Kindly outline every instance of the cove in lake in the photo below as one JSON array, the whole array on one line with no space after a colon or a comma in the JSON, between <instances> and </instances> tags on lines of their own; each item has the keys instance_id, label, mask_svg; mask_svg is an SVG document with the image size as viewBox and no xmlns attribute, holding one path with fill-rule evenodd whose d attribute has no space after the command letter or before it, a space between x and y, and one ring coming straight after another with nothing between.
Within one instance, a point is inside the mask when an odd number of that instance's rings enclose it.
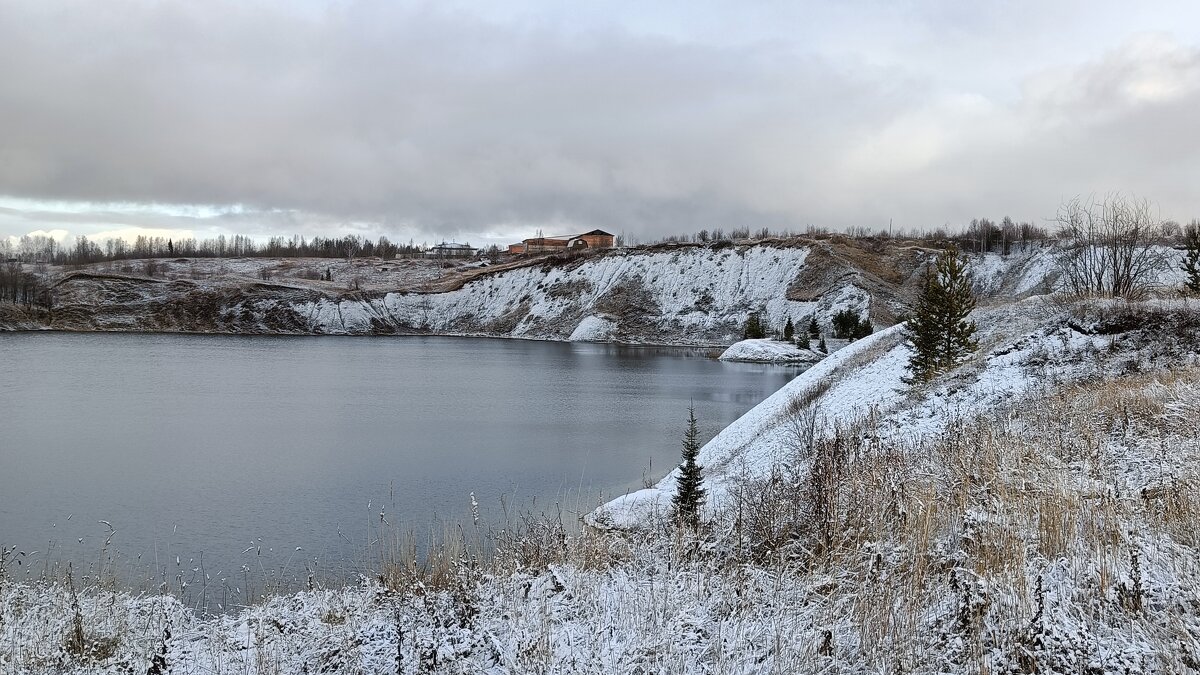
<instances>
[{"instance_id":1,"label":"cove in lake","mask_svg":"<svg viewBox=\"0 0 1200 675\"><path fill-rule=\"evenodd\" d=\"M502 495L512 511L566 509L568 519L600 499L640 487L643 475L655 480L677 463L689 403L694 403L705 441L787 382L799 368L718 362L695 350L447 337L376 338L27 333L0 335L0 544L26 554L8 567L11 575L38 576L70 562L86 573L112 557L123 584L147 589L203 579L211 587L307 578L310 569L320 583L339 583L368 568L364 552L382 522L426 532L437 522L469 515L472 491L489 519L498 520Z\"/></svg>"}]
</instances>

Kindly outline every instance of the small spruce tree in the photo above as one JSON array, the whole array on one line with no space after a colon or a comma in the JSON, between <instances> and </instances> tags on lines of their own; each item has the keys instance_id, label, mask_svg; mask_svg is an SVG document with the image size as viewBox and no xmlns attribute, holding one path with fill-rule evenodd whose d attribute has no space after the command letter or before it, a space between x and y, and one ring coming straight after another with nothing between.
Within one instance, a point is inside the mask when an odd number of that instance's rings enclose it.
<instances>
[{"instance_id":1,"label":"small spruce tree","mask_svg":"<svg viewBox=\"0 0 1200 675\"><path fill-rule=\"evenodd\" d=\"M854 339L858 339L869 336L873 333L873 327L869 317L862 317L855 328L852 336Z\"/></svg>"},{"instance_id":2,"label":"small spruce tree","mask_svg":"<svg viewBox=\"0 0 1200 675\"><path fill-rule=\"evenodd\" d=\"M795 329L791 317L788 317L787 321L784 327L783 334L783 339L786 341L792 341L794 337Z\"/></svg>"},{"instance_id":3,"label":"small spruce tree","mask_svg":"<svg viewBox=\"0 0 1200 675\"><path fill-rule=\"evenodd\" d=\"M932 269L927 268L923 289L906 327L906 334L912 345L913 353L908 365L913 382L924 382L954 367L978 347L973 337L976 325L965 319L975 307L970 278L956 249L952 248L941 255Z\"/></svg>"},{"instance_id":4,"label":"small spruce tree","mask_svg":"<svg viewBox=\"0 0 1200 675\"><path fill-rule=\"evenodd\" d=\"M818 347L821 352L828 354L828 350L825 339L822 334L820 338Z\"/></svg>"},{"instance_id":5,"label":"small spruce tree","mask_svg":"<svg viewBox=\"0 0 1200 675\"><path fill-rule=\"evenodd\" d=\"M766 334L765 329L760 319L758 312L751 312L747 318L744 326L743 339L760 339L765 338Z\"/></svg>"},{"instance_id":6,"label":"small spruce tree","mask_svg":"<svg viewBox=\"0 0 1200 675\"><path fill-rule=\"evenodd\" d=\"M1181 269L1185 275L1185 285L1192 293L1200 293L1200 221L1193 221L1184 229L1184 257L1181 264Z\"/></svg>"},{"instance_id":7,"label":"small spruce tree","mask_svg":"<svg viewBox=\"0 0 1200 675\"><path fill-rule=\"evenodd\" d=\"M688 426L684 435L682 453L683 460L677 485L677 490L672 501L677 522L696 529L700 522L700 509L704 499L705 491L702 484L703 480L701 469L696 461L700 449L698 429L693 406L689 406L689 415Z\"/></svg>"},{"instance_id":8,"label":"small spruce tree","mask_svg":"<svg viewBox=\"0 0 1200 675\"><path fill-rule=\"evenodd\" d=\"M815 317L815 316L810 318L808 326L808 332L811 339L818 339L820 336L820 329Z\"/></svg>"},{"instance_id":9,"label":"small spruce tree","mask_svg":"<svg viewBox=\"0 0 1200 675\"><path fill-rule=\"evenodd\" d=\"M858 314L848 309L836 312L831 320L831 325L833 332L835 338L843 339L851 337L853 330L858 326Z\"/></svg>"}]
</instances>

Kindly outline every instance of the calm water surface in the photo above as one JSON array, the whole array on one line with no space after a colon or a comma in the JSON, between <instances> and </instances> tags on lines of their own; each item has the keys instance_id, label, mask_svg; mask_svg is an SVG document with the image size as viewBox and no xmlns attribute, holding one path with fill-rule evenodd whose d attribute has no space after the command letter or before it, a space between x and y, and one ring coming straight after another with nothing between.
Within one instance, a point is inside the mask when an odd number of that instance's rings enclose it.
<instances>
[{"instance_id":1,"label":"calm water surface","mask_svg":"<svg viewBox=\"0 0 1200 675\"><path fill-rule=\"evenodd\" d=\"M488 521L499 521L501 497L514 509L556 510L559 503L570 511L640 486L644 472L657 479L676 462L688 403L693 401L705 440L795 376L794 368L722 363L686 350L482 339L430 338L251 337L117 334L0 334L0 543L27 554L8 565L10 574L37 576L70 559L77 569L94 570L103 558L126 583L151 588L153 580L197 582L202 551L207 585L242 585L250 578L305 578L310 568L324 582L354 577L382 520L392 526L428 532L436 523L468 515L473 491Z\"/></svg>"}]
</instances>

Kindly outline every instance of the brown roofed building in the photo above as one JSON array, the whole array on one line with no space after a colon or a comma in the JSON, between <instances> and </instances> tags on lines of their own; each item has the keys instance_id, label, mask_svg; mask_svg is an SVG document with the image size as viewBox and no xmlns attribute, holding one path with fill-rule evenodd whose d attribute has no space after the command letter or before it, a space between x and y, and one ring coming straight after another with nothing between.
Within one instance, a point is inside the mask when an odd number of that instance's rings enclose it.
<instances>
[{"instance_id":1,"label":"brown roofed building","mask_svg":"<svg viewBox=\"0 0 1200 675\"><path fill-rule=\"evenodd\" d=\"M514 254L525 253L541 253L590 248L613 248L615 240L613 234L598 229L583 234L577 235L557 237L538 237L526 239L521 244L513 244L509 246L509 252Z\"/></svg>"},{"instance_id":2,"label":"brown roofed building","mask_svg":"<svg viewBox=\"0 0 1200 675\"><path fill-rule=\"evenodd\" d=\"M598 229L570 238L568 244L568 248L612 248L614 245L614 235L599 229Z\"/></svg>"}]
</instances>

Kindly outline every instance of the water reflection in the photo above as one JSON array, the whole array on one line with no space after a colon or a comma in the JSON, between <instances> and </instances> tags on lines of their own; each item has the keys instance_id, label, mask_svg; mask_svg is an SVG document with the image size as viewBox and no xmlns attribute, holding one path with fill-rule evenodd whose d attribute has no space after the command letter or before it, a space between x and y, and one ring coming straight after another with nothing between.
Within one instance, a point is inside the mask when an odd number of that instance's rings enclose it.
<instances>
[{"instance_id":1,"label":"water reflection","mask_svg":"<svg viewBox=\"0 0 1200 675\"><path fill-rule=\"evenodd\" d=\"M511 511L563 503L582 510L600 498L638 487L645 473L657 477L676 462L687 406L694 403L704 439L710 437L794 376L796 368L716 362L707 350L458 338L313 338L108 334L12 334L0 336L4 383L0 390L0 543L25 553L14 574L49 574L64 560L93 571L117 554L116 570L126 583L148 589L183 578L221 580L224 589L318 575L318 581L337 582L371 567L368 547L383 523L420 532L467 513L473 491L489 519L498 519L502 495Z\"/></svg>"}]
</instances>

